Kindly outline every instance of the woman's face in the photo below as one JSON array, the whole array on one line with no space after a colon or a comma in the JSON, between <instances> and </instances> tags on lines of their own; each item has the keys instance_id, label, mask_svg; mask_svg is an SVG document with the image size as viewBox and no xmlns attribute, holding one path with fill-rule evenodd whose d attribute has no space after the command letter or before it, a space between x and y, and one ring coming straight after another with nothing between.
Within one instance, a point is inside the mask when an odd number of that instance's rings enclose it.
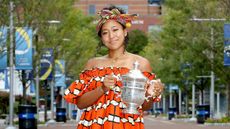
<instances>
[{"instance_id":1,"label":"woman's face","mask_svg":"<svg viewBox=\"0 0 230 129\"><path fill-rule=\"evenodd\" d=\"M124 43L125 37L127 34L127 33L126 29L123 29L122 25L114 20L109 20L105 23L104 23L101 29L101 39L104 45L108 48L112 50L115 50L121 48L119 47L124 47Z\"/></svg>"}]
</instances>

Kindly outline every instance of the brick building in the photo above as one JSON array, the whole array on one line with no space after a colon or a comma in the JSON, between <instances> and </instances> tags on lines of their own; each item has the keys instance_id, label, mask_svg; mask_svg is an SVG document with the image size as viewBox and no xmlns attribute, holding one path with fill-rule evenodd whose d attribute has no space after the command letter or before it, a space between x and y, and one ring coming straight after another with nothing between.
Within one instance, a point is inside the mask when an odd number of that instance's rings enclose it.
<instances>
[{"instance_id":1,"label":"brick building","mask_svg":"<svg viewBox=\"0 0 230 129\"><path fill-rule=\"evenodd\" d=\"M74 7L81 9L86 15L94 15L101 9L110 5L114 5L119 7L123 9L128 13L131 14L135 13L139 15L139 17L137 20L133 21L133 24L131 29L137 29L141 30L145 32L148 32L153 29L157 30L161 28L160 27L161 21L160 22L161 14L161 5L163 0L77 0L74 5Z\"/></svg>"}]
</instances>

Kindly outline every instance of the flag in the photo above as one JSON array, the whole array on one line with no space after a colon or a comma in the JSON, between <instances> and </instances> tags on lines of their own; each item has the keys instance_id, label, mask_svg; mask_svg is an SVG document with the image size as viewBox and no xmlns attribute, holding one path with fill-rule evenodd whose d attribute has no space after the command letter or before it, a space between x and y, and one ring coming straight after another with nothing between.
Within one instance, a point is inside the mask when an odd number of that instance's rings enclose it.
<instances>
[{"instance_id":1,"label":"flag","mask_svg":"<svg viewBox=\"0 0 230 129\"><path fill-rule=\"evenodd\" d=\"M40 80L52 80L53 76L52 78L53 63L53 49L49 48L45 48L47 49L43 49L42 57L41 58L41 62L40 60L41 64L39 65L41 65L40 76Z\"/></svg>"},{"instance_id":2,"label":"flag","mask_svg":"<svg viewBox=\"0 0 230 129\"><path fill-rule=\"evenodd\" d=\"M0 69L0 90L4 90L9 89L8 84L8 78L7 73L7 69Z\"/></svg>"},{"instance_id":3,"label":"flag","mask_svg":"<svg viewBox=\"0 0 230 129\"><path fill-rule=\"evenodd\" d=\"M15 53L15 65L17 70L28 70L33 69L32 60L32 55L33 57L32 50L32 39L33 35L32 33L32 29L28 27L16 27L15 34L16 39L15 40L16 44Z\"/></svg>"},{"instance_id":4,"label":"flag","mask_svg":"<svg viewBox=\"0 0 230 129\"><path fill-rule=\"evenodd\" d=\"M65 70L65 61L63 60L55 60L55 86L58 87L66 87L66 83Z\"/></svg>"},{"instance_id":5,"label":"flag","mask_svg":"<svg viewBox=\"0 0 230 129\"><path fill-rule=\"evenodd\" d=\"M225 24L224 27L224 66L230 66L230 24Z\"/></svg>"},{"instance_id":6,"label":"flag","mask_svg":"<svg viewBox=\"0 0 230 129\"><path fill-rule=\"evenodd\" d=\"M7 48L6 44L7 34L7 27L3 26L4 27L0 27L0 69L6 69L7 67Z\"/></svg>"}]
</instances>

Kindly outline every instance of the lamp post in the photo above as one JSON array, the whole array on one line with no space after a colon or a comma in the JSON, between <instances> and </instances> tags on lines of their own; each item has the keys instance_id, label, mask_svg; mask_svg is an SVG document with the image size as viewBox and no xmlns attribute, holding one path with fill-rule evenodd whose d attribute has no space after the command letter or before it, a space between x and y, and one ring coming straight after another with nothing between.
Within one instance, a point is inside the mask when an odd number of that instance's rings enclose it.
<instances>
[{"instance_id":1,"label":"lamp post","mask_svg":"<svg viewBox=\"0 0 230 129\"><path fill-rule=\"evenodd\" d=\"M14 51L13 47L14 47L13 41L14 35L13 37L14 33L13 18L13 13L14 7L13 7L14 5L12 1L10 3L10 90L9 105L10 106L9 113L9 126L5 129L16 129L13 125L13 118L14 112L13 107L14 101L13 103L14 99L13 101L14 94L13 96L14 92L13 93L14 86L14 68L13 53L13 49Z\"/></svg>"},{"instance_id":2,"label":"lamp post","mask_svg":"<svg viewBox=\"0 0 230 129\"><path fill-rule=\"evenodd\" d=\"M51 101L51 119L46 123L48 124L52 124L56 122L54 119L54 80L53 78L50 85L51 87L51 91L50 89L51 95L50 93ZM51 20L47 21L49 24L60 24L61 22L57 20Z\"/></svg>"},{"instance_id":3,"label":"lamp post","mask_svg":"<svg viewBox=\"0 0 230 129\"><path fill-rule=\"evenodd\" d=\"M193 83L192 88L192 118L190 118L190 121L196 121L197 120L195 116L195 86Z\"/></svg>"},{"instance_id":4,"label":"lamp post","mask_svg":"<svg viewBox=\"0 0 230 129\"><path fill-rule=\"evenodd\" d=\"M36 85L36 102L38 116L37 117L38 121L39 119L39 97L40 99L39 91L39 87L40 83L39 85L40 80L39 75L39 70L38 66L39 68L38 64L40 63L37 63L36 68L36 75L35 79ZM50 21L46 21L45 24L58 24L61 22L57 20L48 20ZM37 32L39 29L40 28L36 28L33 33L34 33L35 38L35 42L38 42L38 38L39 40L37 33ZM51 120L53 120L53 105L51 100L51 110L52 114L51 116ZM36 48L35 49L35 55L38 54ZM52 92L52 90L51 93L52 96L51 97L53 100L52 95L53 97Z\"/></svg>"},{"instance_id":5,"label":"lamp post","mask_svg":"<svg viewBox=\"0 0 230 129\"><path fill-rule=\"evenodd\" d=\"M215 86L214 82L214 78L215 76L213 70L213 66L214 60L213 62L214 56L214 54L212 50L211 53L211 62L212 60L211 64L212 62L211 74L210 76L211 80L210 95L210 118L214 118L214 84ZM221 22L226 21L226 19L222 18L219 19L215 18L194 18L190 19L191 21L200 22ZM211 35L210 40L211 38L211 44L212 48L214 47L213 32L213 27L211 27Z\"/></svg>"}]
</instances>

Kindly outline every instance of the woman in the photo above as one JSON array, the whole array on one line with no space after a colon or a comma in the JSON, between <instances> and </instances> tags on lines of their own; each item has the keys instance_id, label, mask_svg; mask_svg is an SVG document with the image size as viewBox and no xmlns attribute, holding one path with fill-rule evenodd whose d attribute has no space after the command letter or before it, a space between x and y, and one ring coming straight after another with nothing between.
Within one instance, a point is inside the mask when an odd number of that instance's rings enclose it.
<instances>
[{"instance_id":1,"label":"woman","mask_svg":"<svg viewBox=\"0 0 230 129\"><path fill-rule=\"evenodd\" d=\"M66 90L64 98L69 102L76 104L78 108L85 110L82 115L78 125L78 129L86 129L90 128L97 129L116 129L144 129L143 120L143 111L150 109L154 101L159 101L158 97L161 93L163 89L163 85L159 80L153 86L151 83L147 83L146 90L146 96L151 96L154 94L156 95L145 101L139 109L140 114L128 114L121 112L126 106L122 101L120 97L122 84L121 81L121 76L129 72L129 70L133 68L133 62L138 61L140 65L139 69L143 72L143 73L149 80L149 82L155 78L155 75L150 73L152 70L149 61L141 56L130 53L125 50L127 42L128 37L128 33L125 27L129 27L135 15L130 15L126 14L120 9L114 6L110 6L112 7L102 9L99 13L100 19L97 25L97 32L102 42L108 49L108 54L104 56L100 57L96 57L89 60L86 65L84 71L80 75L80 79L72 83L70 87ZM155 91L153 90L155 87Z\"/></svg>"}]
</instances>

